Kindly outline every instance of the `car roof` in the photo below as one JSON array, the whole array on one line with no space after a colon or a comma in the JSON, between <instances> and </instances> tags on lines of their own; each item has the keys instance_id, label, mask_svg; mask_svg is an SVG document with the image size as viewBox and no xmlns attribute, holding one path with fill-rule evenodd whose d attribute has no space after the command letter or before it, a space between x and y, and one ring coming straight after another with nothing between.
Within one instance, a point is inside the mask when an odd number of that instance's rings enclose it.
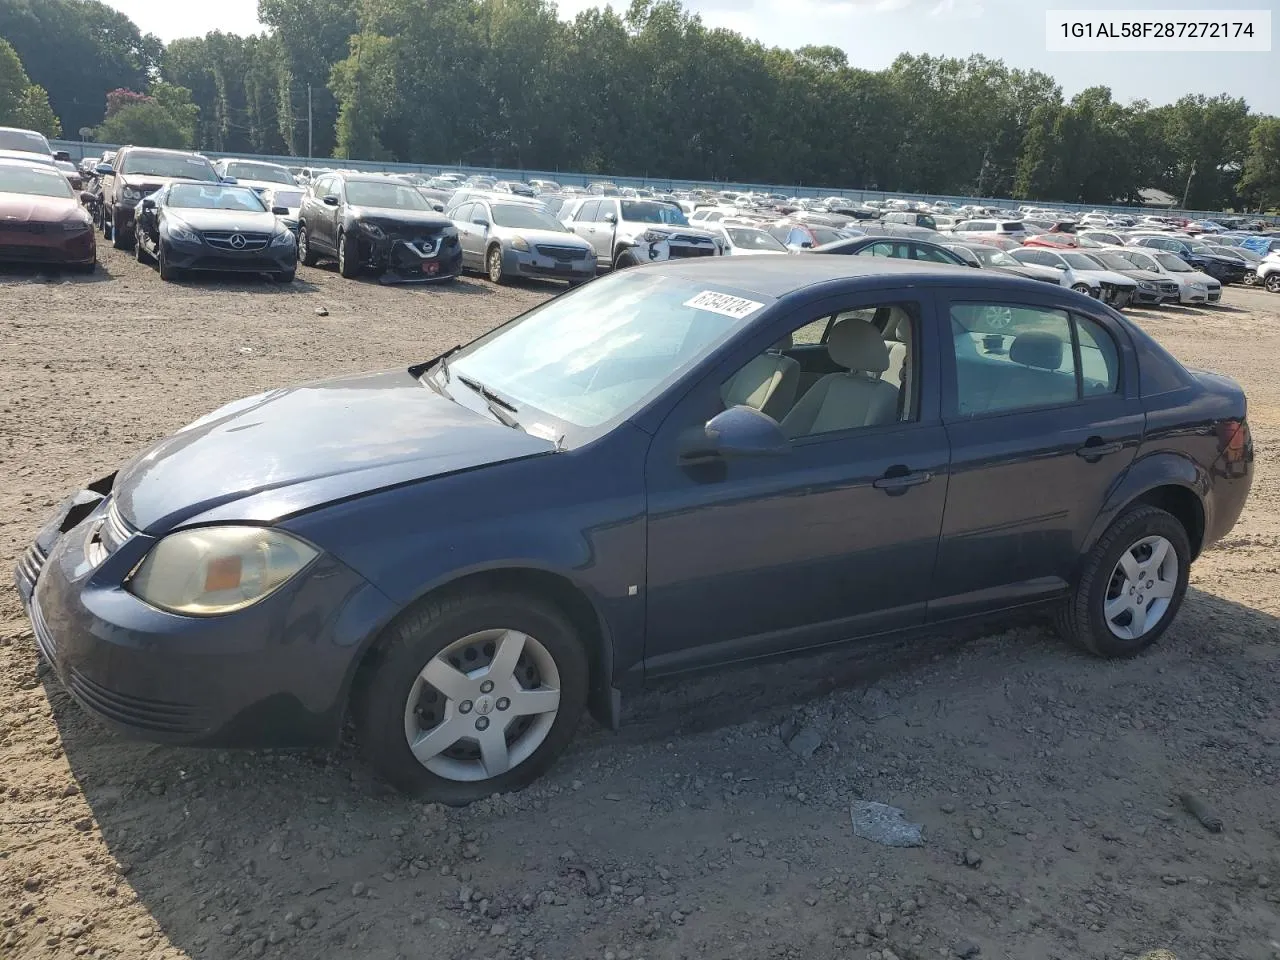
<instances>
[{"instance_id":1,"label":"car roof","mask_svg":"<svg viewBox=\"0 0 1280 960\"><path fill-rule=\"evenodd\" d=\"M45 163L38 160L30 160L0 151L0 165L7 167L18 167L48 171L52 170L57 171L58 169L52 161Z\"/></svg>"},{"instance_id":2,"label":"car roof","mask_svg":"<svg viewBox=\"0 0 1280 960\"><path fill-rule=\"evenodd\" d=\"M1027 289L1030 281L989 271L979 271L964 266L934 264L922 261L804 253L788 257L715 257L668 260L644 269L658 270L670 276L751 291L776 299L802 289L835 281L860 279L875 280L890 277L904 284L920 282L955 285Z\"/></svg>"}]
</instances>

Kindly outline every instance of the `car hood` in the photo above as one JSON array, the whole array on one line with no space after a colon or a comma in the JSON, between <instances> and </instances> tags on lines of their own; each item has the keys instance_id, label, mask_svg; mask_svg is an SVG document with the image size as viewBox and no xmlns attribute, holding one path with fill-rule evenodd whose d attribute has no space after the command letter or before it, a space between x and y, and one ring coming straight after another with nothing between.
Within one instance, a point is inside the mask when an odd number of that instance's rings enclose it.
<instances>
[{"instance_id":1,"label":"car hood","mask_svg":"<svg viewBox=\"0 0 1280 960\"><path fill-rule=\"evenodd\" d=\"M675 224L654 224L635 222L624 222L619 225L619 230L631 235L640 235L649 231L667 236L678 234L685 237L689 237L714 242L714 234L706 229L693 226L686 226Z\"/></svg>"},{"instance_id":2,"label":"car hood","mask_svg":"<svg viewBox=\"0 0 1280 960\"><path fill-rule=\"evenodd\" d=\"M1159 274L1137 268L1114 272L1120 273L1124 276L1134 280L1152 283L1156 283L1165 279Z\"/></svg>"},{"instance_id":3,"label":"car hood","mask_svg":"<svg viewBox=\"0 0 1280 960\"><path fill-rule=\"evenodd\" d=\"M496 227L491 229L495 235L503 239L519 236L532 243L550 244L587 249L591 247L589 243L576 235L571 233L544 229L528 229L509 227Z\"/></svg>"},{"instance_id":4,"label":"car hood","mask_svg":"<svg viewBox=\"0 0 1280 960\"><path fill-rule=\"evenodd\" d=\"M154 192L169 184L177 182L182 183L190 182L216 184L218 181L210 181L195 177L166 177L149 175L123 174L118 178L124 186L131 187L146 195Z\"/></svg>"},{"instance_id":5,"label":"car hood","mask_svg":"<svg viewBox=\"0 0 1280 960\"><path fill-rule=\"evenodd\" d=\"M270 233L276 229L276 216L268 212L255 213L243 211L169 207L166 212L170 216L180 220L199 231L242 231Z\"/></svg>"},{"instance_id":6,"label":"car hood","mask_svg":"<svg viewBox=\"0 0 1280 960\"><path fill-rule=\"evenodd\" d=\"M505 426L430 389L402 369L303 384L241 399L210 413L154 445L119 471L114 489L118 509L127 523L150 534L163 534L182 522L224 508L216 518L268 521L329 502L427 478L555 451L554 443Z\"/></svg>"},{"instance_id":7,"label":"car hood","mask_svg":"<svg viewBox=\"0 0 1280 960\"><path fill-rule=\"evenodd\" d=\"M382 227L408 226L413 227L445 227L453 225L452 221L440 213L433 211L417 211L392 208L357 206L348 206L348 215L358 221L375 224Z\"/></svg>"},{"instance_id":8,"label":"car hood","mask_svg":"<svg viewBox=\"0 0 1280 960\"><path fill-rule=\"evenodd\" d=\"M75 199L38 196L23 194L0 192L0 224L5 223L56 222L80 218L81 204Z\"/></svg>"},{"instance_id":9,"label":"car hood","mask_svg":"<svg viewBox=\"0 0 1280 960\"><path fill-rule=\"evenodd\" d=\"M1009 265L997 265L991 268L1026 278L1042 281L1047 280L1060 285L1064 274L1052 267L1030 264L1022 264L1016 267Z\"/></svg>"}]
</instances>

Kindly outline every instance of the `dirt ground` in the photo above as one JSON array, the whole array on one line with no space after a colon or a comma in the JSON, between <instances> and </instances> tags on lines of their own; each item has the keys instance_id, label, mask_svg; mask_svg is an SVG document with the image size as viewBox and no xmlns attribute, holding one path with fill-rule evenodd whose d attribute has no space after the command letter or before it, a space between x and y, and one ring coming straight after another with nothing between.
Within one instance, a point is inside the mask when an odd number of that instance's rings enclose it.
<instances>
[{"instance_id":1,"label":"dirt ground","mask_svg":"<svg viewBox=\"0 0 1280 960\"><path fill-rule=\"evenodd\" d=\"M1230 287L1221 308L1133 311L1183 361L1231 374L1248 388L1259 461L1252 499L1236 531L1197 562L1186 607L1158 649L1130 663L1102 663L1075 652L1035 622L994 635L883 645L667 683L625 703L626 727L617 735L586 725L566 757L534 788L457 811L407 800L380 787L349 745L325 754L205 752L131 743L101 729L42 671L8 571L55 501L77 484L110 471L137 449L228 400L294 381L424 360L555 292L552 286L497 287L475 278L441 289L397 289L340 280L331 269L302 269L294 287L212 281L169 288L122 253L106 250L97 277L68 279L11 271L0 274L0 801L0 957L370 958L590 960L921 960L932 957L1119 959L1166 947L1180 960L1280 959L1280 467L1280 296ZM925 828L925 846L897 850L854 837L849 806L857 798L895 804ZM1200 796L1225 825L1210 833L1178 803L1184 790ZM795 754L779 733L799 727L822 743L809 758Z\"/></svg>"}]
</instances>

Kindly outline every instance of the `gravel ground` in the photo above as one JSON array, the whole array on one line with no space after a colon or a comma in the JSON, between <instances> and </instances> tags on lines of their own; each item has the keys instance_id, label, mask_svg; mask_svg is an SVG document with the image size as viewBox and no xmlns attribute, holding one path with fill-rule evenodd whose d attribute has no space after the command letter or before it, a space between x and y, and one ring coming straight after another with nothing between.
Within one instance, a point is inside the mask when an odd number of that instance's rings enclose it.
<instances>
[{"instance_id":1,"label":"gravel ground","mask_svg":"<svg viewBox=\"0 0 1280 960\"><path fill-rule=\"evenodd\" d=\"M1280 476L1274 439L1280 432L1280 296L1230 287L1222 307L1133 312L1183 361L1228 373L1248 388L1259 463L1250 505L1233 534L1197 562L1186 607L1157 650L1130 663L1103 663L1074 652L1037 622L978 637L940 637L665 683L626 704L627 726L617 735L586 726L567 756L534 788L457 811L407 800L380 787L349 745L327 753L230 753L172 749L126 741L97 727L36 664L32 636L11 586L0 587L0 957L299 957L658 960L662 958L917 960L933 957L1119 959L1166 947L1180 960L1280 958L1280 659ZM303 269L295 286L215 281L163 288L152 270L108 249L97 277L68 279L0 273L0 568L8 571L56 498L159 437L229 399L296 381L423 360L554 294L552 285L499 288L472 278L446 288L403 289L343 281L328 269ZM849 807L859 799L895 804L924 829L924 846L890 849L853 836ZM1190 790L1224 823L1210 833L1178 801Z\"/></svg>"}]
</instances>

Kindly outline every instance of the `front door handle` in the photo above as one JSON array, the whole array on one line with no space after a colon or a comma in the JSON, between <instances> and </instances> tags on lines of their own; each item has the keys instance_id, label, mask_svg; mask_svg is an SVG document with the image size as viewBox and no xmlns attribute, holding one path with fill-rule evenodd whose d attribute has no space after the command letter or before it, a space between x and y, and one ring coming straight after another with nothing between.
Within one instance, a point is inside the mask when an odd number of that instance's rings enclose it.
<instances>
[{"instance_id":1,"label":"front door handle","mask_svg":"<svg viewBox=\"0 0 1280 960\"><path fill-rule=\"evenodd\" d=\"M1076 450L1076 454L1090 462L1094 462L1107 455L1120 452L1123 448L1123 443L1119 441L1104 442L1100 437L1091 437L1085 444Z\"/></svg>"},{"instance_id":2,"label":"front door handle","mask_svg":"<svg viewBox=\"0 0 1280 960\"><path fill-rule=\"evenodd\" d=\"M933 474L927 471L906 472L904 468L891 468L886 474L872 483L874 487L882 490L891 495L903 493L908 489L931 481Z\"/></svg>"}]
</instances>

